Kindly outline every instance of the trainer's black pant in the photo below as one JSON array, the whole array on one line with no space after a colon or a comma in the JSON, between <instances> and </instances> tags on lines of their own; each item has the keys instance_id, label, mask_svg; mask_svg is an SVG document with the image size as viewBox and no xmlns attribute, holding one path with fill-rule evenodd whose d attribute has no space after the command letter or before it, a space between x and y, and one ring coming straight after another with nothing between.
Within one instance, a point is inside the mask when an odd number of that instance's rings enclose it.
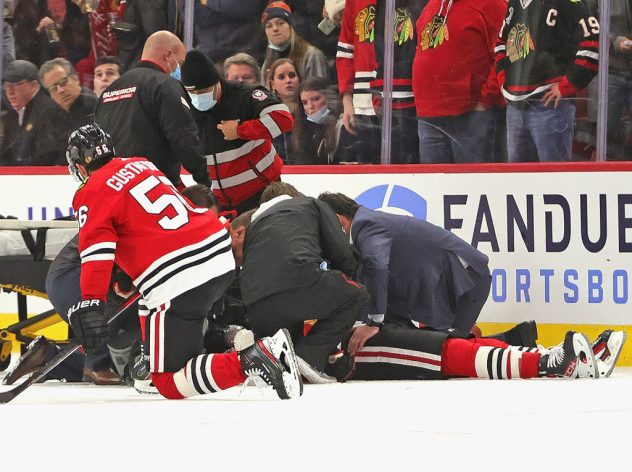
<instances>
[{"instance_id":1,"label":"trainer's black pant","mask_svg":"<svg viewBox=\"0 0 632 472\"><path fill-rule=\"evenodd\" d=\"M285 328L290 331L297 355L322 372L329 355L343 339L356 320L360 319L369 299L368 293L364 287L351 280L339 271L332 271L323 271L319 280L313 286L277 293L246 307L246 319L250 328L260 337L273 335L278 329ZM302 335L304 320L318 320L306 337Z\"/></svg>"}]
</instances>

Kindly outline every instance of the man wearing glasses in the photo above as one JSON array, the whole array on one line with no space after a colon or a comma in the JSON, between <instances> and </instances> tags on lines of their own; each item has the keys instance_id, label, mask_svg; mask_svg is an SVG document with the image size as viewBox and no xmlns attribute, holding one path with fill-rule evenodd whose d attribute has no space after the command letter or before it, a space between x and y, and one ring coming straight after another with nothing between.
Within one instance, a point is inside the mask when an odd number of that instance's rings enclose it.
<instances>
[{"instance_id":1,"label":"man wearing glasses","mask_svg":"<svg viewBox=\"0 0 632 472\"><path fill-rule=\"evenodd\" d=\"M64 149L70 132L84 125L93 122L95 109L97 102L96 96L87 90L82 90L78 77L71 63L63 58L55 58L44 63L40 68L39 74L41 82L48 91L52 99L63 111L62 118L58 124L59 137L61 144Z\"/></svg>"},{"instance_id":2,"label":"man wearing glasses","mask_svg":"<svg viewBox=\"0 0 632 472\"><path fill-rule=\"evenodd\" d=\"M41 87L38 78L38 69L33 63L23 60L16 60L11 63L6 70L5 78L7 99L10 105L4 119L4 137L0 159L0 165L65 165L65 151L57 146L58 138L54 123L58 121L59 108Z\"/></svg>"}]
</instances>

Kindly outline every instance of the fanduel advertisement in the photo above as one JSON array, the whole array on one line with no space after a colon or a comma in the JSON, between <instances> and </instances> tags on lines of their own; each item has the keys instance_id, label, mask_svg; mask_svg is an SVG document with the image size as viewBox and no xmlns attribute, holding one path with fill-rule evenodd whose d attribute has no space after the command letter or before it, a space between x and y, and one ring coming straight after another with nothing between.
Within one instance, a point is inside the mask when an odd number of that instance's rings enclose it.
<instances>
[{"instance_id":1,"label":"fanduel advertisement","mask_svg":"<svg viewBox=\"0 0 632 472\"><path fill-rule=\"evenodd\" d=\"M629 187L630 171L600 172L433 173L382 173L362 174L351 169L345 173L301 174L288 173L282 177L307 195L316 196L322 191L342 192L370 208L424 219L450 230L488 255L493 279L489 298L481 316L481 321L514 322L533 318L545 323L632 324L632 314L628 307L632 292L632 191ZM50 219L71 214L71 199L77 184L67 175L21 176L0 175L3 198L0 204L0 214L16 216L21 219Z\"/></svg>"}]
</instances>

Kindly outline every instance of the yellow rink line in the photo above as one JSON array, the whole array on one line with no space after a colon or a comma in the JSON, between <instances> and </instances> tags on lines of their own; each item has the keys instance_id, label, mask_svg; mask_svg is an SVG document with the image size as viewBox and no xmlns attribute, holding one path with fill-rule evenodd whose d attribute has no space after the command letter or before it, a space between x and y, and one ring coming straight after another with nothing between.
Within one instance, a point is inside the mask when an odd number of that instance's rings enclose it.
<instances>
[{"instance_id":1,"label":"yellow rink line","mask_svg":"<svg viewBox=\"0 0 632 472\"><path fill-rule=\"evenodd\" d=\"M621 353L617 363L618 366L632 366L632 325L604 325L582 324L551 324L537 323L538 335L538 344L548 347L558 344L564 339L565 333L569 330L577 331L586 334L591 342L605 329L624 330L628 333L628 339ZM479 322L478 325L483 335L489 335L507 330L516 325L514 323Z\"/></svg>"}]
</instances>

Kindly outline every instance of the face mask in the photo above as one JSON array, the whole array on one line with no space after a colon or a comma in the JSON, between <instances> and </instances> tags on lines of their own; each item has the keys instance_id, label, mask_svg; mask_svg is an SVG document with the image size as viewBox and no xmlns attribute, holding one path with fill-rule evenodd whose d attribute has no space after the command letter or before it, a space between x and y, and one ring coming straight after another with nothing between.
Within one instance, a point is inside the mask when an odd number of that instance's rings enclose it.
<instances>
[{"instance_id":1,"label":"face mask","mask_svg":"<svg viewBox=\"0 0 632 472\"><path fill-rule=\"evenodd\" d=\"M332 112L326 107L322 107L320 110L313 114L307 116L307 120L318 124L322 124L329 115Z\"/></svg>"},{"instance_id":2,"label":"face mask","mask_svg":"<svg viewBox=\"0 0 632 472\"><path fill-rule=\"evenodd\" d=\"M180 64L179 64L176 59L176 69L171 71L170 75L171 77L177 80L181 80L181 73ZM169 63L168 63L170 70L171 70L171 67ZM175 61L175 56L172 55L174 59Z\"/></svg>"},{"instance_id":3,"label":"face mask","mask_svg":"<svg viewBox=\"0 0 632 472\"><path fill-rule=\"evenodd\" d=\"M273 45L275 44L269 43L268 46L269 48L275 51L282 52L287 50L290 46L290 41L287 41L287 42L279 46Z\"/></svg>"},{"instance_id":4,"label":"face mask","mask_svg":"<svg viewBox=\"0 0 632 472\"><path fill-rule=\"evenodd\" d=\"M217 103L217 101L214 97L214 93L212 90L211 92L200 94L194 94L190 93L189 95L191 99L192 104L197 110L202 111L207 111L214 107Z\"/></svg>"}]
</instances>

